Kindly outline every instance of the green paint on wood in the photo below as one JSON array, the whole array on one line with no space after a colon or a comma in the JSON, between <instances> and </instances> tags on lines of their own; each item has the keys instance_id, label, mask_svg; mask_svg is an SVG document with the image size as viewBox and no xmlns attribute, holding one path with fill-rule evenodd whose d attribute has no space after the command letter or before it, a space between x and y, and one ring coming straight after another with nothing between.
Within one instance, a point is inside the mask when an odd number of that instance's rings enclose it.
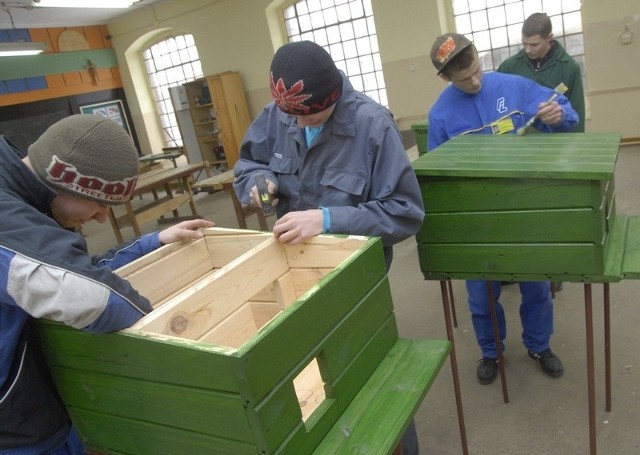
<instances>
[{"instance_id":1,"label":"green paint on wood","mask_svg":"<svg viewBox=\"0 0 640 455\"><path fill-rule=\"evenodd\" d=\"M581 281L594 276L616 279L607 275L613 266L607 265L609 252L615 247L609 239L616 213L613 176L620 139L619 135L606 133L505 136L472 135L455 138L412 163L421 186L427 214L417 236L420 265L426 279L456 278L542 280L553 279L566 281L571 277Z\"/></svg>"},{"instance_id":2,"label":"green paint on wood","mask_svg":"<svg viewBox=\"0 0 640 455\"><path fill-rule=\"evenodd\" d=\"M92 448L109 453L144 455L149 454L217 453L238 455L253 453L310 453L324 438L371 377L389 378L403 361L396 359L398 334L380 239L365 239L357 250L304 295L263 327L239 349L235 349L135 331L126 331L104 335L92 335L55 323L43 321L40 329L43 348L62 396L77 427ZM303 423L292 380L314 358L318 360L326 384L326 401ZM407 423L426 392L425 373L415 358L410 361L418 378L402 377L410 386L389 424L392 439L399 439L401 427ZM391 370L378 373L390 352L393 358ZM448 352L448 342L443 342L442 357ZM374 408L379 404L370 396L367 400ZM429 369L434 378L437 371Z\"/></svg>"},{"instance_id":3,"label":"green paint on wood","mask_svg":"<svg viewBox=\"0 0 640 455\"><path fill-rule=\"evenodd\" d=\"M522 178L567 179L585 179L608 180L612 178L616 161L620 135L612 133L557 133L519 136L515 135L473 135L459 136L451 139L432 151L416 159L412 164L417 176L436 176Z\"/></svg>"},{"instance_id":4,"label":"green paint on wood","mask_svg":"<svg viewBox=\"0 0 640 455\"><path fill-rule=\"evenodd\" d=\"M411 418L419 406L446 359L450 349L450 343L446 341L416 340L401 340L397 341L373 374L315 451L314 455L344 455L358 453L364 453L374 455L385 455L391 453L398 443Z\"/></svg>"}]
</instances>

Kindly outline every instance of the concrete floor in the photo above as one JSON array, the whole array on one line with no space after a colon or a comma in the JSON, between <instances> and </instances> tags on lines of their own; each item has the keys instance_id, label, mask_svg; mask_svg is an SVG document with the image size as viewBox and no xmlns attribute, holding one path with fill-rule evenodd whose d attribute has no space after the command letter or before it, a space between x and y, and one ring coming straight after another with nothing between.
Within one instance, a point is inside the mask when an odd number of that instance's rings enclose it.
<instances>
[{"instance_id":1,"label":"concrete floor","mask_svg":"<svg viewBox=\"0 0 640 455\"><path fill-rule=\"evenodd\" d=\"M536 363L528 357L520 341L521 328L518 315L519 291L517 286L505 286L501 299L506 311L509 334L506 341L505 364L510 403L504 403L499 379L488 387L477 384L475 372L480 353L476 343L466 302L466 292L463 281L453 281L458 323L454 333L469 454L473 455L496 454L589 454L589 446L585 321L583 284L567 282L555 298L555 332L552 338L552 348L563 361L565 372L563 378L553 379L543 374ZM612 366L612 413L605 412L604 368L602 310L602 285L593 285L595 349L597 454L631 455L640 453L640 317L636 303L640 294L640 282L622 281L611 286ZM447 339L439 283L424 280L420 272L414 238L410 238L396 246L390 280L400 333L405 338ZM422 455L450 455L462 453L450 365L447 361L416 415ZM638 177L640 173L640 145L621 147L615 176L617 212L640 216ZM212 194L203 193L196 195L199 213L223 227L238 228L231 202L225 192ZM109 224L90 223L83 229L91 252L96 253L115 246L115 238ZM146 232L165 227L151 223L142 229ZM248 219L249 228L258 229L255 216ZM130 229L125 229L125 238L133 235ZM180 214L188 214L188 209L182 208Z\"/></svg>"}]
</instances>

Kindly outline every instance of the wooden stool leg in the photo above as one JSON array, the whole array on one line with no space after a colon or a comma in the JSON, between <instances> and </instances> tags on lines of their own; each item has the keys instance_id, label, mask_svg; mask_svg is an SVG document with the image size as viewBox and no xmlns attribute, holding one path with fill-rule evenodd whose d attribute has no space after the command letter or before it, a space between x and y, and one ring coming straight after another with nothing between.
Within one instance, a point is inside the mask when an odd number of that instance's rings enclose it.
<instances>
[{"instance_id":1,"label":"wooden stool leg","mask_svg":"<svg viewBox=\"0 0 640 455\"><path fill-rule=\"evenodd\" d=\"M243 208L235 193L235 192L231 183L223 183L223 190L229 193L231 199L233 204L237 219L239 227L246 230L247 226Z\"/></svg>"}]
</instances>

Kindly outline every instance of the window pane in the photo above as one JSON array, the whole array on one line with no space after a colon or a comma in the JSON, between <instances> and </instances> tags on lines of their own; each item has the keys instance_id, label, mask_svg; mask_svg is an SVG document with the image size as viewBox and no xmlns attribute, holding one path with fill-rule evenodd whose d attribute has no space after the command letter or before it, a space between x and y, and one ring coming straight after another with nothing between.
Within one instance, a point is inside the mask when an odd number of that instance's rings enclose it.
<instances>
[{"instance_id":1,"label":"window pane","mask_svg":"<svg viewBox=\"0 0 640 455\"><path fill-rule=\"evenodd\" d=\"M582 27L581 16L580 12L575 12L573 13L565 14L564 16L565 34L578 33L582 32Z\"/></svg>"},{"instance_id":2,"label":"window pane","mask_svg":"<svg viewBox=\"0 0 640 455\"><path fill-rule=\"evenodd\" d=\"M470 16L471 15L466 14L455 17L456 31L459 33L466 35L471 33L472 31Z\"/></svg>"},{"instance_id":3,"label":"window pane","mask_svg":"<svg viewBox=\"0 0 640 455\"><path fill-rule=\"evenodd\" d=\"M345 23L340 25L340 29L341 35L342 40L348 40L352 39L356 36L355 35L352 24L350 21L349 23Z\"/></svg>"},{"instance_id":4,"label":"window pane","mask_svg":"<svg viewBox=\"0 0 640 455\"><path fill-rule=\"evenodd\" d=\"M525 18L535 13L542 12L542 1L540 0L523 0L522 5L523 3L523 9Z\"/></svg>"},{"instance_id":5,"label":"window pane","mask_svg":"<svg viewBox=\"0 0 640 455\"><path fill-rule=\"evenodd\" d=\"M576 56L584 54L584 43L582 34L577 34L575 35L570 35L565 37L565 49L569 55Z\"/></svg>"},{"instance_id":6,"label":"window pane","mask_svg":"<svg viewBox=\"0 0 640 455\"><path fill-rule=\"evenodd\" d=\"M491 45L492 48L497 48L504 47L508 46L508 42L507 31L506 27L502 27L500 28L495 28L490 31Z\"/></svg>"},{"instance_id":7,"label":"window pane","mask_svg":"<svg viewBox=\"0 0 640 455\"><path fill-rule=\"evenodd\" d=\"M490 35L488 31L481 31L473 34L473 40L474 44L479 52L484 51L490 50L491 46Z\"/></svg>"},{"instance_id":8,"label":"window pane","mask_svg":"<svg viewBox=\"0 0 640 455\"><path fill-rule=\"evenodd\" d=\"M488 20L486 10L481 10L483 11L479 11L471 13L471 21L472 27L474 31L483 30L488 30Z\"/></svg>"},{"instance_id":9,"label":"window pane","mask_svg":"<svg viewBox=\"0 0 640 455\"><path fill-rule=\"evenodd\" d=\"M458 15L466 13L469 11L468 7L467 0L453 0L452 3L454 15Z\"/></svg>"},{"instance_id":10,"label":"window pane","mask_svg":"<svg viewBox=\"0 0 640 455\"><path fill-rule=\"evenodd\" d=\"M373 93L380 98L379 92L385 92L383 80L375 24L370 0L302 0L284 10L285 25L290 42L308 39L326 48L331 55L337 67L346 74L356 90ZM386 94L382 97L386 100Z\"/></svg>"},{"instance_id":11,"label":"window pane","mask_svg":"<svg viewBox=\"0 0 640 455\"><path fill-rule=\"evenodd\" d=\"M580 65L585 80L584 47L581 16L581 0L450 0L453 9L456 31L471 38L479 52L483 70L493 70L508 57L520 51L522 44L521 30L524 19L534 13L544 12L549 15L552 23L554 37Z\"/></svg>"},{"instance_id":12,"label":"window pane","mask_svg":"<svg viewBox=\"0 0 640 455\"><path fill-rule=\"evenodd\" d=\"M549 16L557 15L562 13L562 2L557 0L543 0L543 9L540 11L544 11Z\"/></svg>"},{"instance_id":13,"label":"window pane","mask_svg":"<svg viewBox=\"0 0 640 455\"><path fill-rule=\"evenodd\" d=\"M163 137L168 146L181 146L182 142L169 93L169 87L178 85L203 76L198 53L192 35L182 35L170 38L155 44L143 52L147 72L152 93L156 103L156 110L164 133Z\"/></svg>"},{"instance_id":14,"label":"window pane","mask_svg":"<svg viewBox=\"0 0 640 455\"><path fill-rule=\"evenodd\" d=\"M507 20L504 12L504 8L500 7L501 8L493 8L488 10L489 27L493 28L494 27L499 27L507 25Z\"/></svg>"}]
</instances>

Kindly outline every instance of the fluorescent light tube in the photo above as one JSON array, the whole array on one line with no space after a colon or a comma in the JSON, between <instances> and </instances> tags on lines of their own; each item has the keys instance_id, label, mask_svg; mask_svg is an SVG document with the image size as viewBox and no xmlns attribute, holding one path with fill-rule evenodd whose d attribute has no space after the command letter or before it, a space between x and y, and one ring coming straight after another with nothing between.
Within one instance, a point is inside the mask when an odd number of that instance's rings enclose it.
<instances>
[{"instance_id":1,"label":"fluorescent light tube","mask_svg":"<svg viewBox=\"0 0 640 455\"><path fill-rule=\"evenodd\" d=\"M43 42L4 42L0 44L0 57L5 56L15 56L34 55L42 53L47 47L47 44Z\"/></svg>"},{"instance_id":2,"label":"fluorescent light tube","mask_svg":"<svg viewBox=\"0 0 640 455\"><path fill-rule=\"evenodd\" d=\"M106 9L113 8L127 8L133 4L135 0L34 0L33 5L37 7L59 7L82 8L102 8Z\"/></svg>"}]
</instances>

